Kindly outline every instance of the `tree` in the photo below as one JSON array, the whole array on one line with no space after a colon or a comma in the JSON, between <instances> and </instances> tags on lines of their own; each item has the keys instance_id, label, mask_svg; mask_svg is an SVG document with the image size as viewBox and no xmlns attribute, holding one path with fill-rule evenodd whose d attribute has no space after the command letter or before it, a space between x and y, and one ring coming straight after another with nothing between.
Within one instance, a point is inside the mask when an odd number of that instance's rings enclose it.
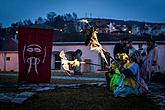
<instances>
[{"instance_id":1,"label":"tree","mask_svg":"<svg viewBox=\"0 0 165 110\"><path fill-rule=\"evenodd\" d=\"M29 23L28 22L27 20L22 21L22 20L19 21L15 23L12 23L11 26L14 27L18 27L23 26Z\"/></svg>"},{"instance_id":2,"label":"tree","mask_svg":"<svg viewBox=\"0 0 165 110\"><path fill-rule=\"evenodd\" d=\"M15 23L19 26L23 26L24 25L22 21L21 19L20 21Z\"/></svg>"},{"instance_id":3,"label":"tree","mask_svg":"<svg viewBox=\"0 0 165 110\"><path fill-rule=\"evenodd\" d=\"M33 24L33 23L30 19L26 19L23 21L23 25L27 25L28 26Z\"/></svg>"},{"instance_id":4,"label":"tree","mask_svg":"<svg viewBox=\"0 0 165 110\"><path fill-rule=\"evenodd\" d=\"M37 17L39 18L35 20L35 24L41 24L45 23L45 19L41 18L43 17Z\"/></svg>"},{"instance_id":5,"label":"tree","mask_svg":"<svg viewBox=\"0 0 165 110\"><path fill-rule=\"evenodd\" d=\"M65 25L64 17L59 15L55 18L54 24L55 28L62 29L64 29L64 23Z\"/></svg>"},{"instance_id":6,"label":"tree","mask_svg":"<svg viewBox=\"0 0 165 110\"><path fill-rule=\"evenodd\" d=\"M54 12L49 12L47 15L47 19L49 22L53 22L56 16L56 13Z\"/></svg>"},{"instance_id":7,"label":"tree","mask_svg":"<svg viewBox=\"0 0 165 110\"><path fill-rule=\"evenodd\" d=\"M12 22L11 27L14 28L18 27L18 23L13 23Z\"/></svg>"},{"instance_id":8,"label":"tree","mask_svg":"<svg viewBox=\"0 0 165 110\"><path fill-rule=\"evenodd\" d=\"M72 21L68 21L65 25L65 32L68 33L72 33L76 32L76 28L74 22Z\"/></svg>"},{"instance_id":9,"label":"tree","mask_svg":"<svg viewBox=\"0 0 165 110\"><path fill-rule=\"evenodd\" d=\"M69 21L73 20L73 18L71 14L69 13L70 14L66 14L65 13L64 18L65 21Z\"/></svg>"},{"instance_id":10,"label":"tree","mask_svg":"<svg viewBox=\"0 0 165 110\"><path fill-rule=\"evenodd\" d=\"M73 19L77 19L77 14L74 12L72 13Z\"/></svg>"}]
</instances>

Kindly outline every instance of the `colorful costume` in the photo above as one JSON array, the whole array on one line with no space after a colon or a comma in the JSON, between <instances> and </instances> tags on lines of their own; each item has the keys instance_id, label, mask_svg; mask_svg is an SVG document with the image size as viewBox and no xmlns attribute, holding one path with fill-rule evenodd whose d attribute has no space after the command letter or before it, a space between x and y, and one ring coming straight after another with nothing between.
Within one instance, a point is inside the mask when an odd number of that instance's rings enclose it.
<instances>
[{"instance_id":1,"label":"colorful costume","mask_svg":"<svg viewBox=\"0 0 165 110\"><path fill-rule=\"evenodd\" d=\"M139 67L137 63L131 62L128 59L128 58L127 54L123 53L119 54L117 54L117 61L121 61L121 65L119 65L119 63L114 62L110 68L110 69L109 73L106 73L107 83L108 89L112 91L115 97L121 96L119 97L124 97L132 95L139 95L145 92L147 92L146 90L148 90L147 86L142 78L140 78L139 73ZM144 86L142 87L136 82L138 81L141 84ZM145 90L144 89L143 87L145 87Z\"/></svg>"}]
</instances>

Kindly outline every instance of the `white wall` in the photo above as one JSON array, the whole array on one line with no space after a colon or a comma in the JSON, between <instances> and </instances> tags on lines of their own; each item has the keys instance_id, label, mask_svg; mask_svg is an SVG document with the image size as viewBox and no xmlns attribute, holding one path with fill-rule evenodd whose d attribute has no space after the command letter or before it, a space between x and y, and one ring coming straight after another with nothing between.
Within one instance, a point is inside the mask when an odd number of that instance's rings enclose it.
<instances>
[{"instance_id":1,"label":"white wall","mask_svg":"<svg viewBox=\"0 0 165 110\"><path fill-rule=\"evenodd\" d=\"M70 51L74 51L78 49L81 49L83 53L82 57L81 57L84 62L84 59L91 59L91 63L100 64L100 59L101 59L97 52L95 51L90 51L89 46L81 45L54 45L52 51L59 51L64 50L65 52ZM18 71L18 52L7 52L6 57L10 57L10 61L6 61L6 71L12 71L10 70ZM161 71L165 71L165 44L160 44L158 45L159 53L159 62L161 70ZM103 47L106 51L110 53L113 58L113 52L114 44L111 45L103 45ZM0 52L0 70L3 71L4 71L4 52ZM92 66L94 65L90 66L91 67L91 71L94 72L98 72L97 70L102 68L98 66ZM52 67L54 66L54 62L55 62L53 58L52 59L51 65ZM135 45L133 46L136 48L139 46ZM83 72L83 63L81 67L82 69ZM59 70L58 71L59 73Z\"/></svg>"},{"instance_id":2,"label":"white wall","mask_svg":"<svg viewBox=\"0 0 165 110\"><path fill-rule=\"evenodd\" d=\"M63 46L53 46L52 52L53 51L59 51L64 50L65 52L70 51L76 51L77 49L81 49L83 53L81 57L84 62L84 59L91 59L91 62L96 64L100 64L99 61L100 61L100 57L98 56L97 52L93 51L91 51L90 52L89 47L82 45L67 45ZM98 68L99 69L101 68L97 66L96 66L91 66L91 70L92 72L96 72ZM82 69L83 67L83 63L81 67Z\"/></svg>"},{"instance_id":3,"label":"white wall","mask_svg":"<svg viewBox=\"0 0 165 110\"><path fill-rule=\"evenodd\" d=\"M0 71L4 71L4 53L3 52L1 53L0 51Z\"/></svg>"},{"instance_id":4,"label":"white wall","mask_svg":"<svg viewBox=\"0 0 165 110\"><path fill-rule=\"evenodd\" d=\"M58 46L54 45L52 50L55 51L59 51L64 50L65 52L70 51L74 51L78 49L81 49L83 53L82 57L81 57L84 62L84 59L91 59L91 63L100 64L100 57L96 51L90 51L89 46L81 45L70 45L60 46L62 45ZM165 45L163 44L159 44L158 47L159 51L158 55L159 59L158 61L160 66L161 71L165 71ZM111 45L103 45L103 47L106 51L110 53L113 58L113 54L114 44ZM94 72L99 72L96 70L101 69L101 67L95 66L91 66L91 71ZM138 45L132 45L137 49L138 49ZM83 70L83 66L82 64L82 68ZM145 45L142 46L145 47Z\"/></svg>"},{"instance_id":5,"label":"white wall","mask_svg":"<svg viewBox=\"0 0 165 110\"><path fill-rule=\"evenodd\" d=\"M6 58L9 57L10 57L10 59L8 62L6 59L4 62L5 55L5 53L4 52L0 52L0 70L3 71L5 70L5 66L6 67L6 71L13 71L18 72L18 52L6 52ZM3 63L6 61L6 65L4 66L5 63Z\"/></svg>"}]
</instances>

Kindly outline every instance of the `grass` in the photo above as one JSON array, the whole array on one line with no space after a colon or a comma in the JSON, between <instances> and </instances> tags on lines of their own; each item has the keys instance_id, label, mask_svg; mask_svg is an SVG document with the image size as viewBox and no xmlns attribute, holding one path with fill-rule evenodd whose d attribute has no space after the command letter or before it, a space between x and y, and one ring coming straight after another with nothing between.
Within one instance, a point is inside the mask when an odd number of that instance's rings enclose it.
<instances>
[{"instance_id":1,"label":"grass","mask_svg":"<svg viewBox=\"0 0 165 110\"><path fill-rule=\"evenodd\" d=\"M83 88L81 89L60 89L51 91L43 92L40 93L33 96L29 100L25 101L22 105L13 104L5 103L0 103L0 109L3 110L9 110L7 109L14 110L159 110L158 107L153 105L147 98L143 97L133 97L121 98L117 98L113 97L112 93L108 91L104 88Z\"/></svg>"},{"instance_id":2,"label":"grass","mask_svg":"<svg viewBox=\"0 0 165 110\"><path fill-rule=\"evenodd\" d=\"M0 103L0 110L159 110L159 108L152 103L149 99L144 96L132 97L122 98L118 98L114 97L112 93L105 88L85 88L73 89L69 89L61 88L63 89L51 90L43 92L39 92L26 101L22 104L20 105L12 103ZM19 92L17 88L18 87L13 87L9 85L11 85L16 83L17 85L17 76L6 76L0 75L0 84L8 84L9 86L8 88L0 88L0 91L15 92ZM51 79L51 83L61 84L71 84L96 82L98 81L81 81L53 79L52 81ZM104 77L104 75L100 75L92 73L88 74L84 74L81 76L85 77L87 76L94 77ZM53 73L53 75L60 75L64 74L67 76L65 73Z\"/></svg>"}]
</instances>

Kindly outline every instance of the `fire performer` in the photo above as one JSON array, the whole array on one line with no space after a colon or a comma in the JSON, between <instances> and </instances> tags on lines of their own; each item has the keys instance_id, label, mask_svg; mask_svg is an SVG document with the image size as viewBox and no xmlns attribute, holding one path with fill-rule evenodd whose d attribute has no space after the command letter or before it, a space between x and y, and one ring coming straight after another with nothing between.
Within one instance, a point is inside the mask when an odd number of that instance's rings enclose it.
<instances>
[{"instance_id":1,"label":"fire performer","mask_svg":"<svg viewBox=\"0 0 165 110\"><path fill-rule=\"evenodd\" d=\"M65 55L64 51L62 50L59 55L61 58L61 62L62 68L66 71L69 76L70 76L69 63L68 65L69 62L66 56Z\"/></svg>"},{"instance_id":2,"label":"fire performer","mask_svg":"<svg viewBox=\"0 0 165 110\"><path fill-rule=\"evenodd\" d=\"M74 53L74 55L73 60L77 60L76 59L80 62L82 61L81 57L82 55L82 51L79 49L77 49ZM81 71L81 63L77 66L73 66L74 75L81 75L82 74Z\"/></svg>"},{"instance_id":3,"label":"fire performer","mask_svg":"<svg viewBox=\"0 0 165 110\"><path fill-rule=\"evenodd\" d=\"M90 50L94 50L97 51L104 60L106 63L107 65L108 63L108 62L106 58L104 52L105 54L105 50L102 46L99 41L98 41L96 28L91 26L88 22L87 20L82 20L80 21L88 24L90 28L88 33L90 34L87 34L87 38L85 42L86 47L87 46L90 45Z\"/></svg>"},{"instance_id":4,"label":"fire performer","mask_svg":"<svg viewBox=\"0 0 165 110\"><path fill-rule=\"evenodd\" d=\"M66 55L63 50L61 51L59 55L61 58L61 62L62 68L69 74L67 75L72 75L70 73L70 69L72 69L73 70L75 75L80 74L81 74L81 62L82 64L81 59L82 51L79 49L77 49L74 53L74 55L70 56ZM70 58L72 59L70 60L66 57L72 57L74 58Z\"/></svg>"}]
</instances>

